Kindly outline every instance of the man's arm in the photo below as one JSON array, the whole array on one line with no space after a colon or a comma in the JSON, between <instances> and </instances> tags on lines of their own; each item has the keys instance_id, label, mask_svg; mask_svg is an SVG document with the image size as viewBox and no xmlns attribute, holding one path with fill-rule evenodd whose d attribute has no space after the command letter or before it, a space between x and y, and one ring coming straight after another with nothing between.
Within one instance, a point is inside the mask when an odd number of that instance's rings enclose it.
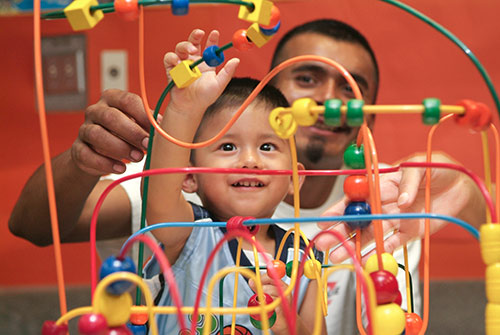
<instances>
[{"instance_id":1,"label":"man's arm","mask_svg":"<svg viewBox=\"0 0 500 335\"><path fill-rule=\"evenodd\" d=\"M88 241L91 215L99 196L110 181L99 181L100 176L111 173L122 173L126 168L122 160L139 161L143 156L143 142L147 143L148 135L147 130L149 126L141 100L137 95L117 90L109 90L104 92L99 102L88 107L85 112L85 122L81 125L78 136L71 148L52 159L52 163L60 233L62 242ZM13 234L26 239L39 246L52 244L51 226L44 166L42 164L30 178L24 187L9 220L9 228ZM125 192L121 187L117 187L107 198L99 216L98 231L98 238L111 238L124 236L130 232L130 203Z\"/></svg>"}]
</instances>

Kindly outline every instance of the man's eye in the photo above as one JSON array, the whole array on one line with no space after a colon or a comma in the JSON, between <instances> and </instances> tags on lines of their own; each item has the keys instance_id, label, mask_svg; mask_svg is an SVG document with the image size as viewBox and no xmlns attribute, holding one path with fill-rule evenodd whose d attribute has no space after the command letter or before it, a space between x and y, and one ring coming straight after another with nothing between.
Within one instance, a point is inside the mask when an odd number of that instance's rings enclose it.
<instances>
[{"instance_id":1,"label":"man's eye","mask_svg":"<svg viewBox=\"0 0 500 335\"><path fill-rule=\"evenodd\" d=\"M221 145L219 149L223 151L232 151L236 149L235 145L231 143L225 143Z\"/></svg>"},{"instance_id":2,"label":"man's eye","mask_svg":"<svg viewBox=\"0 0 500 335\"><path fill-rule=\"evenodd\" d=\"M314 78L312 76L306 75L299 75L295 77L295 80L298 84L302 85L307 86L313 85L315 82Z\"/></svg>"},{"instance_id":3,"label":"man's eye","mask_svg":"<svg viewBox=\"0 0 500 335\"><path fill-rule=\"evenodd\" d=\"M268 143L266 143L261 145L260 150L265 151L272 151L276 149L276 146L274 144Z\"/></svg>"}]
</instances>

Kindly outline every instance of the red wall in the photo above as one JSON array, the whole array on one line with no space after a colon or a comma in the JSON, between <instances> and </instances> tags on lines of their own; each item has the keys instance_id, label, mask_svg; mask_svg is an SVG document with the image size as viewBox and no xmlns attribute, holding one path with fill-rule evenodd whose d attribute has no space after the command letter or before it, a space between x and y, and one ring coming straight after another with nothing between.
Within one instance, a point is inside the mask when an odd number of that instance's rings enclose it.
<instances>
[{"instance_id":1,"label":"red wall","mask_svg":"<svg viewBox=\"0 0 500 335\"><path fill-rule=\"evenodd\" d=\"M281 34L297 24L314 18L329 17L341 19L356 26L368 37L377 53L381 70L381 83L379 99L380 104L418 103L425 97L436 96L449 105L465 97L481 101L494 108L493 101L482 80L471 63L456 46L430 28L408 14L380 1L352 0L330 1L293 1L278 3L282 13ZM38 248L9 234L7 226L9 214L25 182L31 173L42 161L42 153L37 113L34 106L32 16L0 17L0 43L4 45L0 65L2 76L0 83L0 140L5 144L0 177L2 188L0 203L0 258L2 262L0 286L13 285L52 284L56 281L52 248ZM248 27L248 23L238 20L236 6L192 5L188 17L173 17L168 7L146 9L146 74L149 101L153 105L166 85L162 61L163 54L174 47L176 42L185 39L193 28L218 29L222 32L221 44L229 41L234 30ZM493 0L456 0L447 4L431 0L405 1L435 19L454 33L471 49L487 69L494 83L498 86L500 82L499 56L500 24L496 14L500 9L500 3ZM105 49L125 49L129 51L129 89L138 93L137 23L125 23L111 13L93 29L86 32L88 44L87 59L89 102L96 102L100 94L100 52ZM483 276L484 268L480 259L478 245L467 233L451 225L431 238L431 275L435 278L475 278ZM375 141L382 161L390 162L416 151L424 151L428 127L422 125L418 117L398 116L379 116L375 129ZM435 147L448 152L475 172L482 175L481 148L478 137L451 125L439 130ZM48 115L51 154L55 155L70 146L83 119L82 110L71 113ZM67 283L89 283L89 246L85 243L63 246L63 258ZM238 75L250 75L261 79L267 72L271 54L277 39L260 49L254 49L243 54L232 49L225 52L227 57L239 56L242 60ZM71 33L69 26L64 20L42 21L43 35L57 35ZM498 117L495 113L495 121L498 127Z\"/></svg>"}]
</instances>

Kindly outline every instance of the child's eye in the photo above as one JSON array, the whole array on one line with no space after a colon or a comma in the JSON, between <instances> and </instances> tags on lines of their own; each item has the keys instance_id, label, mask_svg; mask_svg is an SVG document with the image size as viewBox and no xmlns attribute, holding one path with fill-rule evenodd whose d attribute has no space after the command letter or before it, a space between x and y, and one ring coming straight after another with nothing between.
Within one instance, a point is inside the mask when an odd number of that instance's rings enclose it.
<instances>
[{"instance_id":1,"label":"child's eye","mask_svg":"<svg viewBox=\"0 0 500 335\"><path fill-rule=\"evenodd\" d=\"M271 151L276 150L276 146L273 144L269 143L265 143L260 146L260 150L265 151Z\"/></svg>"},{"instance_id":2,"label":"child's eye","mask_svg":"<svg viewBox=\"0 0 500 335\"><path fill-rule=\"evenodd\" d=\"M222 144L219 148L220 150L225 151L232 151L236 149L235 145L231 143L226 143Z\"/></svg>"}]
</instances>

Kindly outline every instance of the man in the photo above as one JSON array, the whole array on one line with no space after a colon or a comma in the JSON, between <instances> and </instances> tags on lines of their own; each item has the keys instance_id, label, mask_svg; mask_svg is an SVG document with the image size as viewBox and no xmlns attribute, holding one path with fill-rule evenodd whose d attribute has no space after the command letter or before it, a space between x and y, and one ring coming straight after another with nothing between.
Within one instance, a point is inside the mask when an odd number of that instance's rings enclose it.
<instances>
[{"instance_id":1,"label":"man","mask_svg":"<svg viewBox=\"0 0 500 335\"><path fill-rule=\"evenodd\" d=\"M89 237L90 218L98 197L111 181L98 178L112 172L121 173L125 170L122 158L137 162L143 157L142 150L146 148L149 125L139 96L111 89L103 93L102 100L86 109L86 119L72 148L53 159L61 238L62 242L86 241ZM364 37L351 27L334 20L319 20L302 25L286 34L278 46L273 59L273 66L293 56L314 54L333 59L345 66L357 81L367 104L375 103L378 85L378 68L374 55ZM282 71L273 81L291 103L299 97L311 97L320 104L331 98L339 98L345 101L354 97L351 88L337 71L322 63L308 62L295 65ZM298 157L307 169L341 169L344 149L356 138L357 130L346 126L332 128L324 125L321 120L313 126L299 129L296 135ZM12 214L9 225L12 232L39 245L51 244L50 223L43 171L41 166L28 181ZM139 180L127 182L116 188L108 195L99 215L97 238L103 240L128 236L138 227L140 211ZM342 197L342 178L328 176L307 178L301 190L301 216L318 216ZM410 170L387 177L387 195L383 192L384 207L390 212L421 210L421 203L413 201L421 192L422 173ZM355 333L353 289L351 277L347 274L331 281L332 302L338 312L330 312L327 321L330 333L344 334ZM450 214L471 218L469 204L481 198L469 184L456 183L454 174L446 183L438 184L437 194L444 194L443 201L433 208L438 212L446 206L446 190L467 187L461 194L462 200ZM410 240L422 236L422 229L413 229L414 225L396 221L385 223L387 231L398 230L384 242L388 253ZM292 217L292 199L288 199L276 210L277 217ZM415 279L419 278L416 270L420 253L419 243L415 243L410 264ZM340 247L329 258L336 261L346 259ZM329 213L341 214L346 200L339 202ZM328 248L337 242L324 237L321 241L321 247ZM127 169L127 173L142 171L142 165L135 164ZM202 36L194 31L190 38L200 45ZM347 236L349 232L343 224L335 228ZM317 230L309 226L303 228L311 237ZM371 237L369 228L364 238L367 243ZM480 222L483 211L478 211L476 219ZM444 172L438 172L432 178L439 178ZM374 118L368 117L369 124L373 124Z\"/></svg>"}]
</instances>

